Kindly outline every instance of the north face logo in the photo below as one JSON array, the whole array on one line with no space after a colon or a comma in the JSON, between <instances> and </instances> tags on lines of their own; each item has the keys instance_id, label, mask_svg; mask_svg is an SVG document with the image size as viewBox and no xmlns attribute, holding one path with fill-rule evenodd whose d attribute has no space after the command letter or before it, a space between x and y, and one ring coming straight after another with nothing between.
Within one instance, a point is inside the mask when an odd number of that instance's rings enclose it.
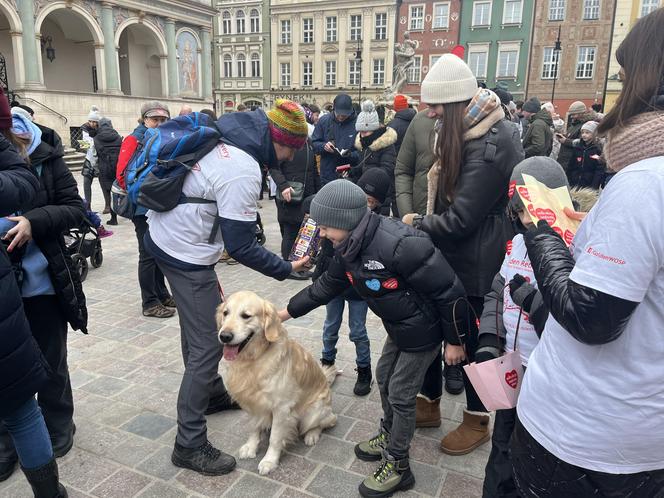
<instances>
[{"instance_id":1,"label":"north face logo","mask_svg":"<svg viewBox=\"0 0 664 498\"><path fill-rule=\"evenodd\" d=\"M369 260L368 262L364 264L364 268L368 270L380 270L385 269L384 265L380 262L372 260Z\"/></svg>"}]
</instances>

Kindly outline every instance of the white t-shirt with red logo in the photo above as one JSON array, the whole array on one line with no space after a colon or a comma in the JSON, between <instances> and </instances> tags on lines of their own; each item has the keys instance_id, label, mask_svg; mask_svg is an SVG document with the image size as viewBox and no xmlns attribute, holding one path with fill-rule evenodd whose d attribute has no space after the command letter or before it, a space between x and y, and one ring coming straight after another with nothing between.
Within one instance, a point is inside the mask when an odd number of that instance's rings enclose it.
<instances>
[{"instance_id":1,"label":"white t-shirt with red logo","mask_svg":"<svg viewBox=\"0 0 664 498\"><path fill-rule=\"evenodd\" d=\"M518 326L518 340L517 346L523 366L528 366L529 357L539 340L534 327L529 320L528 314L522 311L512 300L508 284L516 274L520 274L537 289L537 285L523 237L519 233L508 244L505 258L500 270L500 273L506 284L503 290L503 307L502 314L503 322L506 333L506 342L505 347L506 351L513 351L515 335ZM519 314L521 317L519 322Z\"/></svg>"},{"instance_id":2,"label":"white t-shirt with red logo","mask_svg":"<svg viewBox=\"0 0 664 498\"><path fill-rule=\"evenodd\" d=\"M620 171L608 185L576 234L571 250L576 263L570 277L574 282L626 300L639 303L622 334L614 341L601 345L586 345L576 340L550 315L540 342L531 357L518 402L518 414L524 426L535 439L550 452L567 463L591 470L615 474L625 474L664 469L664 156L638 162Z\"/></svg>"}]
</instances>

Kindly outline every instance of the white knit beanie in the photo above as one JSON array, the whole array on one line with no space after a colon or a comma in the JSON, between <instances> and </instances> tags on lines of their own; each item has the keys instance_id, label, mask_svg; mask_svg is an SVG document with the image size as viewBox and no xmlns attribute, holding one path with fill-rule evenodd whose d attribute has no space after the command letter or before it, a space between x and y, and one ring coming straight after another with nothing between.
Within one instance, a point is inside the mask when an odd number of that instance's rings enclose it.
<instances>
[{"instance_id":1,"label":"white knit beanie","mask_svg":"<svg viewBox=\"0 0 664 498\"><path fill-rule=\"evenodd\" d=\"M87 119L88 121L99 122L101 118L98 107L93 105L91 108L90 112Z\"/></svg>"},{"instance_id":2,"label":"white knit beanie","mask_svg":"<svg viewBox=\"0 0 664 498\"><path fill-rule=\"evenodd\" d=\"M476 94L478 86L476 78L466 63L454 54L444 54L438 60L430 69L421 85L421 102L429 104L440 104L462 102L471 99Z\"/></svg>"},{"instance_id":3,"label":"white knit beanie","mask_svg":"<svg viewBox=\"0 0 664 498\"><path fill-rule=\"evenodd\" d=\"M365 100L362 104L361 108L362 112L356 117L356 131L360 132L363 131L374 131L379 129L380 123L378 113L376 112L374 103L370 100Z\"/></svg>"}]
</instances>

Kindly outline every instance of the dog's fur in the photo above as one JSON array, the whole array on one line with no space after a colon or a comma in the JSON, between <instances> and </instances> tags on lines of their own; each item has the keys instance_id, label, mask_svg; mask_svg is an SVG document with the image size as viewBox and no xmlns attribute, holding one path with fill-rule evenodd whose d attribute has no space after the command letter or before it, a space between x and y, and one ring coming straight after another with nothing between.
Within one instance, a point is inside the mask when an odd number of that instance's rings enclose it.
<instances>
[{"instance_id":1,"label":"dog's fur","mask_svg":"<svg viewBox=\"0 0 664 498\"><path fill-rule=\"evenodd\" d=\"M321 431L336 425L336 415L332 412L330 386L336 375L335 367L322 368L309 352L296 342L289 339L273 305L251 292L244 291L233 294L217 310L217 322L220 341L231 346L240 344L251 336L234 361L225 361L228 368L224 381L231 396L251 417L252 431L247 442L239 449L239 459L255 458L262 431L271 429L267 453L258 466L259 474L264 475L277 467L282 449L299 435L303 435L305 444L312 446L319 440Z\"/></svg>"}]
</instances>

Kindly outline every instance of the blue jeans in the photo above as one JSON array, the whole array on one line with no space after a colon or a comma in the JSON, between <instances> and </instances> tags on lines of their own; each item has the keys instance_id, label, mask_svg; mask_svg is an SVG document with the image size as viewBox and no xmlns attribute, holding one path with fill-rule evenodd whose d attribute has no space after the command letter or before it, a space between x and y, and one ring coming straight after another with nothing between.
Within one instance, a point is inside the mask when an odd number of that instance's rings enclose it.
<instances>
[{"instance_id":1,"label":"blue jeans","mask_svg":"<svg viewBox=\"0 0 664 498\"><path fill-rule=\"evenodd\" d=\"M352 301L348 301L349 309L349 314L350 340L355 344L356 350L356 363L359 368L369 367L371 363L370 352L370 344L366 328L366 317L368 309L368 304L364 301ZM322 359L333 362L335 361L337 351L336 346L343 317L344 306L345 300L341 297L336 297L326 305L327 312L323 332L323 342Z\"/></svg>"},{"instance_id":2,"label":"blue jeans","mask_svg":"<svg viewBox=\"0 0 664 498\"><path fill-rule=\"evenodd\" d=\"M11 436L22 466L26 469L36 469L48 463L53 457L53 452L50 437L43 416L35 398L31 398L19 408L2 420Z\"/></svg>"}]
</instances>

